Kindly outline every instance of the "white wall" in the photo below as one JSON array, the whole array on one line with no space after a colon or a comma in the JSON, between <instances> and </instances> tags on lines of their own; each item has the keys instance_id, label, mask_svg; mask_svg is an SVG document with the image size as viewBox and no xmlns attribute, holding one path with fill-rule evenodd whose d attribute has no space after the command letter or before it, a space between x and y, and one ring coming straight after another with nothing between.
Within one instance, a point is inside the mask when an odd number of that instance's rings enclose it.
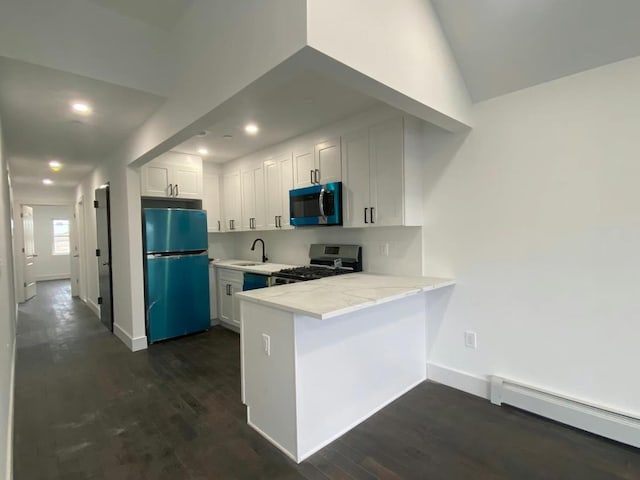
<instances>
[{"instance_id":1,"label":"white wall","mask_svg":"<svg viewBox=\"0 0 640 480\"><path fill-rule=\"evenodd\" d=\"M52 249L53 241L53 234L52 219L68 220L72 221L72 211L70 206L57 206L37 205L33 207L34 232L35 248L38 255L35 262L35 267L36 281L40 281L70 278L70 255L53 255Z\"/></svg>"},{"instance_id":2,"label":"white wall","mask_svg":"<svg viewBox=\"0 0 640 480\"><path fill-rule=\"evenodd\" d=\"M424 249L425 272L458 279L444 312L430 324L430 362L478 376L496 374L640 416L640 384L637 380L640 297L640 202L638 144L640 61L638 57L523 90L474 105L474 129L466 138L432 134L425 145L434 152L425 172L427 188ZM478 350L469 350L463 346L463 331L477 331Z\"/></svg>"},{"instance_id":3,"label":"white wall","mask_svg":"<svg viewBox=\"0 0 640 480\"><path fill-rule=\"evenodd\" d=\"M250 249L254 239L261 238L265 241L267 255L270 262L297 265L309 265L309 246L313 243L337 243L363 245L363 269L368 272L401 275L422 275L422 232L420 227L345 228L339 227L302 227L294 230L259 232L238 232L222 234L210 234L210 244L215 244L217 237L232 237L234 246L233 255L227 258L234 258L261 261L261 247L259 243L253 253ZM380 255L380 245L385 243L389 245L389 256Z\"/></svg>"},{"instance_id":4,"label":"white wall","mask_svg":"<svg viewBox=\"0 0 640 480\"><path fill-rule=\"evenodd\" d=\"M11 227L11 210L12 200L10 190L8 168L3 146L1 124L0 125L0 478L10 479L12 470L12 431L13 377L15 357L15 341L16 307L14 289L13 257Z\"/></svg>"},{"instance_id":5,"label":"white wall","mask_svg":"<svg viewBox=\"0 0 640 480\"><path fill-rule=\"evenodd\" d=\"M426 119L449 130L460 130L471 124L470 100L464 82L430 1L426 0L396 0L391 4L386 0L307 0L308 45L367 77L389 87L392 91L372 90L371 94L420 118ZM407 97L401 104L391 102L393 91L400 93ZM361 81L361 89L373 88L365 81ZM431 114L426 112L425 105L432 110ZM376 93L384 95L387 99L379 97Z\"/></svg>"}]
</instances>

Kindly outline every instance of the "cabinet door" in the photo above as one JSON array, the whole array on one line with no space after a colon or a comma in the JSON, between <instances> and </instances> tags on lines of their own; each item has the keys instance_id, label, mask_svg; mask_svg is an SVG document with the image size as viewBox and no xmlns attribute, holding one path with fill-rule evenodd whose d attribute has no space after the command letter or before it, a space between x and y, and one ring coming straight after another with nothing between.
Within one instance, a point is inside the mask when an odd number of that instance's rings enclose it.
<instances>
[{"instance_id":1,"label":"cabinet door","mask_svg":"<svg viewBox=\"0 0 640 480\"><path fill-rule=\"evenodd\" d=\"M218 317L218 309L217 309L219 294L217 287L216 277L214 268L211 265L209 268L209 281L210 303L210 319L215 321Z\"/></svg>"},{"instance_id":2,"label":"cabinet door","mask_svg":"<svg viewBox=\"0 0 640 480\"><path fill-rule=\"evenodd\" d=\"M220 276L218 283L219 315L220 320L227 323L233 323L233 297L229 295L230 289L230 283L226 281Z\"/></svg>"},{"instance_id":3,"label":"cabinet door","mask_svg":"<svg viewBox=\"0 0 640 480\"><path fill-rule=\"evenodd\" d=\"M290 226L289 191L294 188L293 181L293 172L292 155L290 154L284 156L279 159L280 169L279 167L280 179L281 203L281 210L279 222L280 228L289 228Z\"/></svg>"},{"instance_id":4,"label":"cabinet door","mask_svg":"<svg viewBox=\"0 0 640 480\"><path fill-rule=\"evenodd\" d=\"M255 201L254 178L254 173L252 169L248 169L241 172L241 186L242 198L241 203L242 215L242 230L252 230L253 220L255 216Z\"/></svg>"},{"instance_id":5,"label":"cabinet door","mask_svg":"<svg viewBox=\"0 0 640 480\"><path fill-rule=\"evenodd\" d=\"M241 229L241 189L240 172L236 171L228 173L223 176L223 194L222 215L224 220L223 225L224 231L237 230Z\"/></svg>"},{"instance_id":6,"label":"cabinet door","mask_svg":"<svg viewBox=\"0 0 640 480\"><path fill-rule=\"evenodd\" d=\"M299 150L293 153L294 188L299 188L309 186L312 184L312 172L316 169L313 148Z\"/></svg>"},{"instance_id":7,"label":"cabinet door","mask_svg":"<svg viewBox=\"0 0 640 480\"><path fill-rule=\"evenodd\" d=\"M278 225L277 219L282 213L282 193L281 182L280 163L276 160L266 160L263 165L265 184L265 214L266 218L265 223L267 229L275 229Z\"/></svg>"},{"instance_id":8,"label":"cabinet door","mask_svg":"<svg viewBox=\"0 0 640 480\"><path fill-rule=\"evenodd\" d=\"M188 199L201 199L203 195L203 186L202 169L191 165L176 165L172 167L172 182L174 185L174 197Z\"/></svg>"},{"instance_id":9,"label":"cabinet door","mask_svg":"<svg viewBox=\"0 0 640 480\"><path fill-rule=\"evenodd\" d=\"M209 232L217 232L222 231L222 224L220 204L220 183L219 176L214 174L207 174L204 176L203 195L203 208L207 213L207 223Z\"/></svg>"},{"instance_id":10,"label":"cabinet door","mask_svg":"<svg viewBox=\"0 0 640 480\"><path fill-rule=\"evenodd\" d=\"M236 297L235 293L241 292L243 287L241 283L231 283L230 285L232 308L233 313L232 320L232 324L239 328L241 323L240 320L240 300Z\"/></svg>"},{"instance_id":11,"label":"cabinet door","mask_svg":"<svg viewBox=\"0 0 640 480\"><path fill-rule=\"evenodd\" d=\"M152 162L141 167L141 195L148 197L168 197L172 195L169 187L170 167L160 162L156 163Z\"/></svg>"},{"instance_id":12,"label":"cabinet door","mask_svg":"<svg viewBox=\"0 0 640 480\"><path fill-rule=\"evenodd\" d=\"M369 223L371 203L370 194L370 181L371 177L370 170L369 133L367 128L342 137L343 181L343 225L349 227L361 227Z\"/></svg>"},{"instance_id":13,"label":"cabinet door","mask_svg":"<svg viewBox=\"0 0 640 480\"><path fill-rule=\"evenodd\" d=\"M265 210L265 187L264 172L262 162L253 167L254 208L254 220L253 224L254 230L264 230L266 225Z\"/></svg>"},{"instance_id":14,"label":"cabinet door","mask_svg":"<svg viewBox=\"0 0 640 480\"><path fill-rule=\"evenodd\" d=\"M403 185L404 179L403 158L404 154L403 118L396 118L374 126L370 128L371 188L371 205L374 209L373 221L378 225L384 225L388 226L403 225L404 197Z\"/></svg>"},{"instance_id":15,"label":"cabinet door","mask_svg":"<svg viewBox=\"0 0 640 480\"><path fill-rule=\"evenodd\" d=\"M341 161L340 138L339 137L316 145L314 151L316 168L320 171L316 181L323 184L341 181Z\"/></svg>"}]
</instances>

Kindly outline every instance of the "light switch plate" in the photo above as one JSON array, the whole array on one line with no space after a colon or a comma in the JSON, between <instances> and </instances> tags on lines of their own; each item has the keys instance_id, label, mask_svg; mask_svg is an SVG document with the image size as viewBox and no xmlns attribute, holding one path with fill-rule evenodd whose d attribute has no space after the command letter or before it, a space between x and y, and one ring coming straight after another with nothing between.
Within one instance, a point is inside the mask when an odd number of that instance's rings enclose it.
<instances>
[{"instance_id":1,"label":"light switch plate","mask_svg":"<svg viewBox=\"0 0 640 480\"><path fill-rule=\"evenodd\" d=\"M266 356L270 356L270 336L266 334L263 333L262 336L263 352L264 352Z\"/></svg>"},{"instance_id":2,"label":"light switch plate","mask_svg":"<svg viewBox=\"0 0 640 480\"><path fill-rule=\"evenodd\" d=\"M475 332L470 331L466 331L465 330L464 335L465 346L469 348L476 349L477 349L477 337Z\"/></svg>"}]
</instances>

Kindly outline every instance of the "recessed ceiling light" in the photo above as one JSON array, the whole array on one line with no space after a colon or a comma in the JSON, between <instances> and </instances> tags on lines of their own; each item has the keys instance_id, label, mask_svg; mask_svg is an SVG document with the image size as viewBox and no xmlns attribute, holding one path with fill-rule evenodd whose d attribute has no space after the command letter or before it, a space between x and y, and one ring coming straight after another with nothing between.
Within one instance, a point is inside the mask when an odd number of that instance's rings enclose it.
<instances>
[{"instance_id":1,"label":"recessed ceiling light","mask_svg":"<svg viewBox=\"0 0 640 480\"><path fill-rule=\"evenodd\" d=\"M229 134L224 134L222 138L228 141L233 139L233 136Z\"/></svg>"},{"instance_id":2,"label":"recessed ceiling light","mask_svg":"<svg viewBox=\"0 0 640 480\"><path fill-rule=\"evenodd\" d=\"M59 161L53 160L49 162L49 166L50 168L53 172L57 172L62 168L62 164Z\"/></svg>"},{"instance_id":3,"label":"recessed ceiling light","mask_svg":"<svg viewBox=\"0 0 640 480\"><path fill-rule=\"evenodd\" d=\"M206 130L204 130L195 135L197 137L204 137L208 135L209 135L210 132Z\"/></svg>"},{"instance_id":4,"label":"recessed ceiling light","mask_svg":"<svg viewBox=\"0 0 640 480\"><path fill-rule=\"evenodd\" d=\"M258 126L256 124L252 123L245 125L245 131L249 134L256 134L259 130Z\"/></svg>"},{"instance_id":5,"label":"recessed ceiling light","mask_svg":"<svg viewBox=\"0 0 640 480\"><path fill-rule=\"evenodd\" d=\"M198 154L203 155L207 155L209 153L208 149L204 148L200 148L197 150Z\"/></svg>"},{"instance_id":6,"label":"recessed ceiling light","mask_svg":"<svg viewBox=\"0 0 640 480\"><path fill-rule=\"evenodd\" d=\"M54 182L50 179L43 179L42 182L43 184L48 185L52 185L53 183Z\"/></svg>"},{"instance_id":7,"label":"recessed ceiling light","mask_svg":"<svg viewBox=\"0 0 640 480\"><path fill-rule=\"evenodd\" d=\"M84 102L73 102L71 106L72 110L77 113L83 114L87 114L91 113L92 109L91 109L90 105Z\"/></svg>"}]
</instances>

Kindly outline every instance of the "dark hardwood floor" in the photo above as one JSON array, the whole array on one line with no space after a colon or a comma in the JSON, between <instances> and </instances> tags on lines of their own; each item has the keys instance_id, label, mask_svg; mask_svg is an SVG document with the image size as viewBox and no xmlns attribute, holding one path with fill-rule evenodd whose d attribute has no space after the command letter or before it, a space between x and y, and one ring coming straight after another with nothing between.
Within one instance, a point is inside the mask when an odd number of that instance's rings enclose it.
<instances>
[{"instance_id":1,"label":"dark hardwood floor","mask_svg":"<svg viewBox=\"0 0 640 480\"><path fill-rule=\"evenodd\" d=\"M427 381L298 466L246 425L244 406L240 403L239 336L219 327L210 332L154 345L146 351L130 353L120 341L108 333L82 301L71 299L68 281L39 283L37 297L20 306L16 376L14 474L16 480L57 479L357 479L640 479L640 451L541 419L517 410L492 406L489 402Z\"/></svg>"}]
</instances>

